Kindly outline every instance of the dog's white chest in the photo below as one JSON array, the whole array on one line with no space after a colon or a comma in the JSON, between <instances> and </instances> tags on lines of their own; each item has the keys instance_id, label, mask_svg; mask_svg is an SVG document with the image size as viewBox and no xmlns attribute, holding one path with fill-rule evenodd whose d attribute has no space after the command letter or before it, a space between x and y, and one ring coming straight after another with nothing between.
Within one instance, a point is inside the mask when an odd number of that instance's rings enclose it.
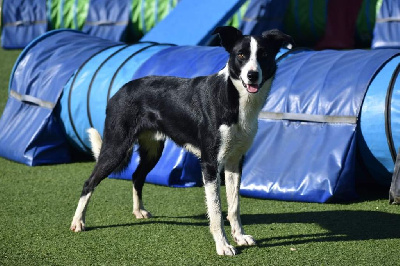
<instances>
[{"instance_id":1,"label":"dog's white chest","mask_svg":"<svg viewBox=\"0 0 400 266\"><path fill-rule=\"evenodd\" d=\"M221 142L218 157L218 161L222 162L227 160L240 157L245 154L250 147L252 143L257 130L257 119L250 124L248 124L244 127L238 124L234 124L229 126L225 125L221 125L219 129L220 134L221 138Z\"/></svg>"}]
</instances>

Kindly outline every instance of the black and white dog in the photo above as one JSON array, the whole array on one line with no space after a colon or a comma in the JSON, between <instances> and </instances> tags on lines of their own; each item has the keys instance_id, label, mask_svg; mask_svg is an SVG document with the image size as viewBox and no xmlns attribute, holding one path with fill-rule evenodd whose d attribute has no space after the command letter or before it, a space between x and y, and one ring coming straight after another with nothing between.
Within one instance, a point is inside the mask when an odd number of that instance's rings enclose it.
<instances>
[{"instance_id":1,"label":"black and white dog","mask_svg":"<svg viewBox=\"0 0 400 266\"><path fill-rule=\"evenodd\" d=\"M230 55L226 66L216 74L189 79L173 77L150 76L128 82L110 99L107 107L103 141L95 129L88 130L97 163L90 177L85 183L70 229L76 233L85 229L85 212L90 198L96 186L105 178L113 172L124 169L128 163L133 151L134 144L138 144L138 152L140 156L140 162L132 177L133 183L133 213L138 219L151 217L150 213L144 208L142 200L142 190L146 176L157 163L162 153L166 136L170 138L177 144L185 148L200 158L206 197L206 201L211 232L215 241L217 253L221 255L234 255L238 252L229 243L224 230L221 210L219 173L224 169L228 208L228 219L231 225L232 236L238 245L256 245L252 236L246 235L242 227L239 211L239 188L244 154L250 147L257 130L257 118L266 99L276 70L275 57L283 43L292 41L291 37L276 30L264 32L261 37L243 35L240 31L232 27L217 27L214 32L220 36L221 44Z\"/></svg>"}]
</instances>

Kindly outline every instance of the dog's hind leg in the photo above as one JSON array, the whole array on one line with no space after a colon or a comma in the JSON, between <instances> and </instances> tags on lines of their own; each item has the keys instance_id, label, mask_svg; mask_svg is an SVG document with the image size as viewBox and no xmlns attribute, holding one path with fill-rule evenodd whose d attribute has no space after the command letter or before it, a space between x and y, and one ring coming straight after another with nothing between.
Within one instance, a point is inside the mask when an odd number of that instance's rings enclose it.
<instances>
[{"instance_id":1,"label":"dog's hind leg","mask_svg":"<svg viewBox=\"0 0 400 266\"><path fill-rule=\"evenodd\" d=\"M164 146L164 137L158 137L157 133L146 132L139 135L138 142L139 146L138 153L139 151L140 160L139 164L132 176L133 186L133 213L137 219L150 218L152 214L146 210L143 203L142 196L142 191L147 174L153 169L161 157Z\"/></svg>"},{"instance_id":2,"label":"dog's hind leg","mask_svg":"<svg viewBox=\"0 0 400 266\"><path fill-rule=\"evenodd\" d=\"M121 167L121 162L125 162L125 158L129 153L132 144L128 138L116 145L111 145L106 141L104 141L103 146L96 165L90 177L84 184L79 202L74 216L71 224L70 229L75 232L79 232L85 230L85 213L91 196L96 186L116 169Z\"/></svg>"},{"instance_id":3,"label":"dog's hind leg","mask_svg":"<svg viewBox=\"0 0 400 266\"><path fill-rule=\"evenodd\" d=\"M238 245L241 246L255 245L256 243L252 236L248 235L245 235L241 222L240 215L240 208L239 195L240 183L242 168L242 159L228 159L225 165L225 182L227 198L228 208L228 219L230 223L231 227L231 233L233 238Z\"/></svg>"}]
</instances>

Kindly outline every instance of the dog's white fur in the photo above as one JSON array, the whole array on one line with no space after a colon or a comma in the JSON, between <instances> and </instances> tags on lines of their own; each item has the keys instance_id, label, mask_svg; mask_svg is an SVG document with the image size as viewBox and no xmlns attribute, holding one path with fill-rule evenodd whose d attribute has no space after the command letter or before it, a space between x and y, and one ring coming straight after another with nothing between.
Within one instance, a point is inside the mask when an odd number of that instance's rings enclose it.
<instances>
[{"instance_id":1,"label":"dog's white fur","mask_svg":"<svg viewBox=\"0 0 400 266\"><path fill-rule=\"evenodd\" d=\"M88 204L91 197L92 193L88 193L87 195L83 196L81 196L79 201L78 204L75 214L73 218L72 225L76 226L75 227L75 232L80 232L85 230L85 215L87 207Z\"/></svg>"},{"instance_id":2,"label":"dog's white fur","mask_svg":"<svg viewBox=\"0 0 400 266\"><path fill-rule=\"evenodd\" d=\"M87 131L91 145L91 149L94 157L96 160L97 161L99 156L102 144L102 139L100 134L97 130L93 128L89 128Z\"/></svg>"}]
</instances>

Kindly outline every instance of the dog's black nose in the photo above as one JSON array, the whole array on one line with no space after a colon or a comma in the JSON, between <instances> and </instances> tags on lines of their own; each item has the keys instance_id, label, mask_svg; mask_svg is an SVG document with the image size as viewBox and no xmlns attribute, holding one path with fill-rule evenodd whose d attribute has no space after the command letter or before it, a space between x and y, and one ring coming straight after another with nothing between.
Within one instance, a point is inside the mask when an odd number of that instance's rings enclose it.
<instances>
[{"instance_id":1,"label":"dog's black nose","mask_svg":"<svg viewBox=\"0 0 400 266\"><path fill-rule=\"evenodd\" d=\"M247 75L248 78L250 82L256 82L258 81L259 73L256 71L249 71Z\"/></svg>"}]
</instances>

